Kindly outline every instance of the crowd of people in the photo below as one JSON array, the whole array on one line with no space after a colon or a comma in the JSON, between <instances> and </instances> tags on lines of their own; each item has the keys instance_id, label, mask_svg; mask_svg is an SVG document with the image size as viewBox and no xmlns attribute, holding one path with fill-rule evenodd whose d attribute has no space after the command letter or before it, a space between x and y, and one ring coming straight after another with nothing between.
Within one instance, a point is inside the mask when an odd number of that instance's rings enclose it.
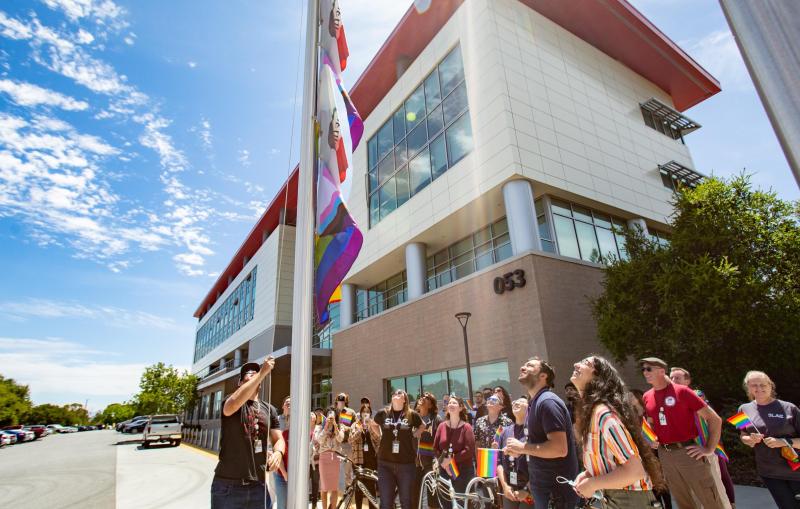
<instances>
[{"instance_id":1,"label":"crowd of people","mask_svg":"<svg viewBox=\"0 0 800 509\"><path fill-rule=\"evenodd\" d=\"M720 443L723 420L709 405L700 389L692 388L689 370L670 366L660 358L650 357L639 360L644 381L651 387L646 393L628 388L613 364L596 354L576 362L565 391L566 402L554 392L556 372L546 361L534 356L520 367L518 379L522 394L513 400L506 387L486 388L474 394L474 404L455 395L444 395L439 409L437 397L427 391L413 401L404 390L394 390L386 407L374 410L368 398L362 398L358 412L351 408L348 394L337 394L334 406L310 413L310 470L313 508L335 509L341 486L353 480L351 464L340 460L341 453L353 463L377 471L377 483L363 482L373 496L380 494L380 509L391 509L398 498L402 509L416 508L425 491L420 480L434 468L461 494L476 475L476 459L481 448L497 451L497 508L671 508L673 499L680 508L735 509L735 496L727 465L728 459ZM221 451L211 490L212 509L258 507L286 508L288 430L291 413L290 398L284 399L279 420L277 410L257 399L258 386L275 364L269 357L261 366L251 363L242 367L239 386L223 405ZM742 384L749 402L740 406L736 422L742 443L753 448L758 472L779 509L800 509L800 411L795 404L777 399L775 385L765 372L749 371ZM426 493L429 508L450 508L450 502L439 493ZM356 509L373 505L356 490Z\"/></svg>"}]
</instances>

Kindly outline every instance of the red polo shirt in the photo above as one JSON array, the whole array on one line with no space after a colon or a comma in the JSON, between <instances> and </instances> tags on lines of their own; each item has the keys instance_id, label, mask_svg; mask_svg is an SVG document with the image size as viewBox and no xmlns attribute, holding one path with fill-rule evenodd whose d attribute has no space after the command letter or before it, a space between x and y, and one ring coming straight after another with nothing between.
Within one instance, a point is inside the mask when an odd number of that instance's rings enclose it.
<instances>
[{"instance_id":1,"label":"red polo shirt","mask_svg":"<svg viewBox=\"0 0 800 509\"><path fill-rule=\"evenodd\" d=\"M665 444L688 441L696 438L698 433L695 423L694 414L706 406L705 402L689 387L669 383L664 389L658 390L651 389L644 394L645 411L660 444ZM659 412L663 412L666 419L666 425L662 425L659 418Z\"/></svg>"}]
</instances>

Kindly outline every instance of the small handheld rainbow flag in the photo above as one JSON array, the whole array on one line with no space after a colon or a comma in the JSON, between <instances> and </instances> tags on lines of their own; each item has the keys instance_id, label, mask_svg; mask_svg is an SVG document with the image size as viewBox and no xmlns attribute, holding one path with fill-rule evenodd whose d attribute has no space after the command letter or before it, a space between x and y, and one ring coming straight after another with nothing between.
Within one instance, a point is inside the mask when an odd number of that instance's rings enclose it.
<instances>
[{"instance_id":1,"label":"small handheld rainbow flag","mask_svg":"<svg viewBox=\"0 0 800 509\"><path fill-rule=\"evenodd\" d=\"M477 453L477 476L485 478L493 478L497 476L497 467L500 454L500 450L496 449L478 448Z\"/></svg>"},{"instance_id":2,"label":"small handheld rainbow flag","mask_svg":"<svg viewBox=\"0 0 800 509\"><path fill-rule=\"evenodd\" d=\"M503 431L503 427L504 426L500 425L495 432L494 437L494 441L498 443L499 444Z\"/></svg>"},{"instance_id":3,"label":"small handheld rainbow flag","mask_svg":"<svg viewBox=\"0 0 800 509\"><path fill-rule=\"evenodd\" d=\"M420 440L418 446L418 454L422 456L434 456L433 442L428 442Z\"/></svg>"},{"instance_id":4,"label":"small handheld rainbow flag","mask_svg":"<svg viewBox=\"0 0 800 509\"><path fill-rule=\"evenodd\" d=\"M452 480L453 479L457 478L460 474L457 465L454 460L450 460L452 461L447 465L446 469L446 471Z\"/></svg>"},{"instance_id":5,"label":"small handheld rainbow flag","mask_svg":"<svg viewBox=\"0 0 800 509\"><path fill-rule=\"evenodd\" d=\"M342 412L339 417L340 417L340 423L341 425L350 426L353 424L353 416L346 412Z\"/></svg>"},{"instance_id":6,"label":"small handheld rainbow flag","mask_svg":"<svg viewBox=\"0 0 800 509\"><path fill-rule=\"evenodd\" d=\"M791 441L784 439L787 445L781 448L781 455L787 462L792 471L796 471L800 469L800 456L791 445Z\"/></svg>"},{"instance_id":7,"label":"small handheld rainbow flag","mask_svg":"<svg viewBox=\"0 0 800 509\"><path fill-rule=\"evenodd\" d=\"M741 411L725 420L733 425L738 429L744 429L749 426L755 427L752 422L749 418L744 412Z\"/></svg>"},{"instance_id":8,"label":"small handheld rainbow flag","mask_svg":"<svg viewBox=\"0 0 800 509\"><path fill-rule=\"evenodd\" d=\"M650 425L646 419L642 419L642 431L645 438L648 442L652 444L657 442L657 437L655 433Z\"/></svg>"},{"instance_id":9,"label":"small handheld rainbow flag","mask_svg":"<svg viewBox=\"0 0 800 509\"><path fill-rule=\"evenodd\" d=\"M708 441L709 434L707 422L697 414L695 414L695 422L698 434L696 441L699 445L705 447ZM714 451L721 460L729 461L729 458L720 441L717 445ZM700 390L695 392L701 392Z\"/></svg>"}]
</instances>

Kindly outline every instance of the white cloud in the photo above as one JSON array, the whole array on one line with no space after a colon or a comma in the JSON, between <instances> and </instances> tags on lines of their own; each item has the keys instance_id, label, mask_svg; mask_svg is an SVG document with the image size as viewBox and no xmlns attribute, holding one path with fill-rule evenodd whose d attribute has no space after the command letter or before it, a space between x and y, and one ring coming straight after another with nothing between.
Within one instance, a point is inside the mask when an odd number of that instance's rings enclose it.
<instances>
[{"instance_id":1,"label":"white cloud","mask_svg":"<svg viewBox=\"0 0 800 509\"><path fill-rule=\"evenodd\" d=\"M40 319L79 319L88 320L96 326L101 325L118 328L137 328L141 327L172 331L188 332L185 327L178 324L172 319L141 311L108 306L87 306L79 303L30 298L29 299L0 302L0 314L20 320Z\"/></svg>"},{"instance_id":2,"label":"white cloud","mask_svg":"<svg viewBox=\"0 0 800 509\"><path fill-rule=\"evenodd\" d=\"M131 45L131 46L135 44L135 40L137 37L136 33L131 32L126 36L125 36L123 40L127 45Z\"/></svg>"},{"instance_id":3,"label":"white cloud","mask_svg":"<svg viewBox=\"0 0 800 509\"><path fill-rule=\"evenodd\" d=\"M715 31L698 40L681 42L681 46L706 69L719 80L723 89L749 89L753 87L751 80L732 33L727 28Z\"/></svg>"},{"instance_id":4,"label":"white cloud","mask_svg":"<svg viewBox=\"0 0 800 509\"><path fill-rule=\"evenodd\" d=\"M4 376L30 387L32 400L37 404L56 402L60 404L73 401L82 403L86 397L106 397L112 399L117 398L121 401L128 399L138 392L138 383L146 366L142 363L118 362L109 362L108 357L114 357L113 353L94 350L75 342L57 338L49 338L45 339L0 337L0 362Z\"/></svg>"},{"instance_id":5,"label":"white cloud","mask_svg":"<svg viewBox=\"0 0 800 509\"><path fill-rule=\"evenodd\" d=\"M251 165L250 157L250 153L249 150L245 149L241 149L238 153L239 154L237 159L241 165L246 167Z\"/></svg>"},{"instance_id":6,"label":"white cloud","mask_svg":"<svg viewBox=\"0 0 800 509\"><path fill-rule=\"evenodd\" d=\"M87 102L76 100L72 98L51 90L43 88L33 84L22 82L18 82L6 79L0 79L0 91L9 95L12 101L19 105L28 107L40 105L55 106L70 111L79 111L86 110L89 106Z\"/></svg>"},{"instance_id":7,"label":"white cloud","mask_svg":"<svg viewBox=\"0 0 800 509\"><path fill-rule=\"evenodd\" d=\"M213 147L213 139L211 129L211 124L209 120L205 118L203 118L200 125L199 132L201 140L205 149L210 151Z\"/></svg>"},{"instance_id":8,"label":"white cloud","mask_svg":"<svg viewBox=\"0 0 800 509\"><path fill-rule=\"evenodd\" d=\"M61 10L67 17L73 21L77 21L83 18L88 17L93 19L97 22L103 22L116 20L120 18L125 14L125 10L110 0L43 0L46 5L52 9L57 10Z\"/></svg>"},{"instance_id":9,"label":"white cloud","mask_svg":"<svg viewBox=\"0 0 800 509\"><path fill-rule=\"evenodd\" d=\"M187 65L191 68L193 69L197 67L197 63L193 61L189 61Z\"/></svg>"},{"instance_id":10,"label":"white cloud","mask_svg":"<svg viewBox=\"0 0 800 509\"><path fill-rule=\"evenodd\" d=\"M91 33L83 29L79 29L76 38L79 43L84 44L91 44L95 40Z\"/></svg>"},{"instance_id":11,"label":"white cloud","mask_svg":"<svg viewBox=\"0 0 800 509\"><path fill-rule=\"evenodd\" d=\"M0 11L0 34L8 38L18 40L30 39L33 34L31 27L24 23L12 18L9 18L4 12Z\"/></svg>"}]
</instances>

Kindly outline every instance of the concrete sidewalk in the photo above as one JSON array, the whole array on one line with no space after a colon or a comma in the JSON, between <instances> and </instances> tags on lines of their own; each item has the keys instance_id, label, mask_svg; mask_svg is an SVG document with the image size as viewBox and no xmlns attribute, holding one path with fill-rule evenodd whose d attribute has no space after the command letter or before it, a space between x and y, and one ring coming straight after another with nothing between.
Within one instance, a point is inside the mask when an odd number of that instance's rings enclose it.
<instances>
[{"instance_id":1,"label":"concrete sidewalk","mask_svg":"<svg viewBox=\"0 0 800 509\"><path fill-rule=\"evenodd\" d=\"M777 506L766 488L762 488L750 486L735 485L736 505L737 509L769 509L776 508Z\"/></svg>"}]
</instances>

